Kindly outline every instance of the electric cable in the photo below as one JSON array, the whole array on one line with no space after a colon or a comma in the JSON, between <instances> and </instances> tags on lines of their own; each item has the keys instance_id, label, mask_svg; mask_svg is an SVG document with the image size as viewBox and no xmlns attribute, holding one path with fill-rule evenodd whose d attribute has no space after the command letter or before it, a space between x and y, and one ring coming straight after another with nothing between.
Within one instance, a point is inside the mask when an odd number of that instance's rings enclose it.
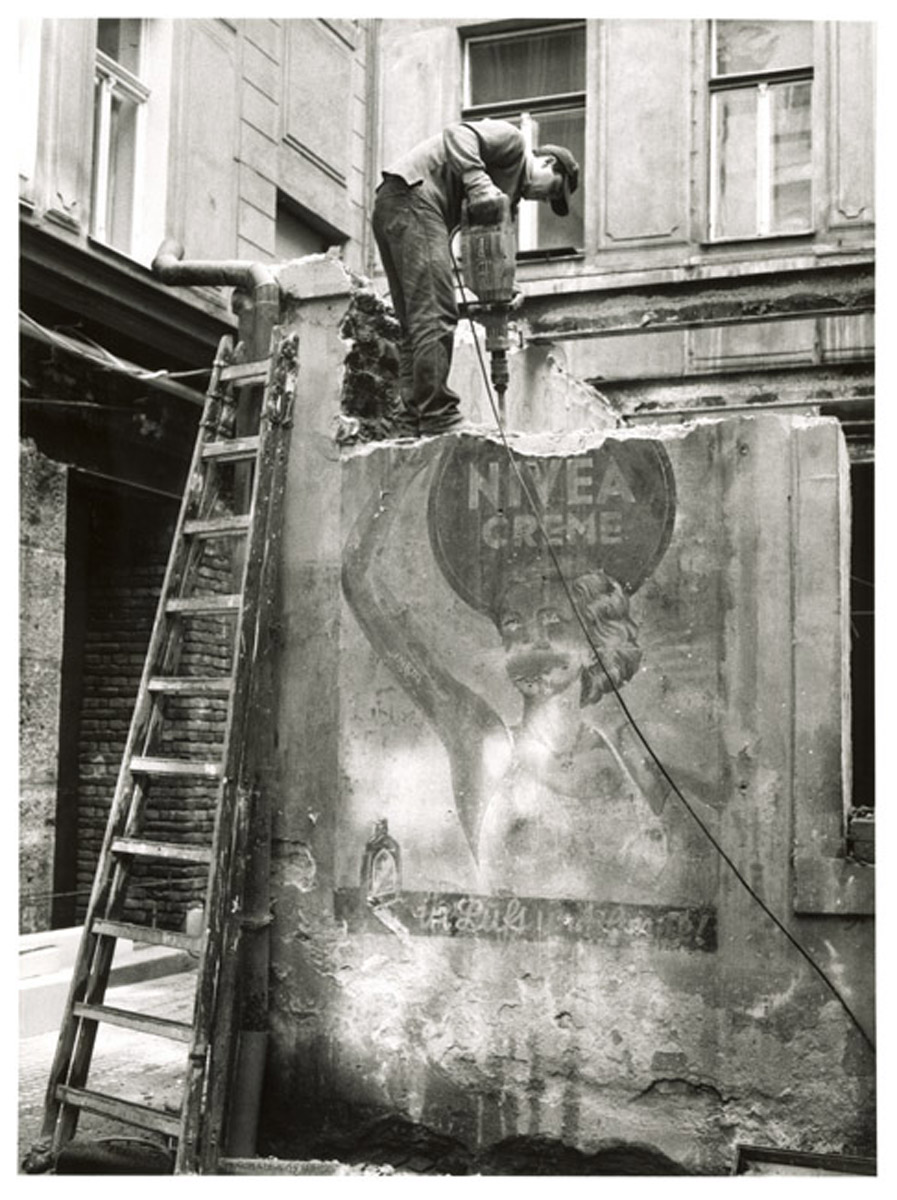
<instances>
[{"instance_id":1,"label":"electric cable","mask_svg":"<svg viewBox=\"0 0 897 1200\"><path fill-rule=\"evenodd\" d=\"M74 898L90 896L92 891L92 887L64 891L44 890L37 890L22 892L19 897L19 901L28 904L34 904L42 900L62 898ZM135 879L135 885L146 890L150 890L155 887L170 887L175 877L162 878L146 875ZM178 881L192 882L190 877L181 876Z\"/></svg>"},{"instance_id":2,"label":"electric cable","mask_svg":"<svg viewBox=\"0 0 897 1200\"><path fill-rule=\"evenodd\" d=\"M468 303L461 303L470 325L479 364L491 410L506 455L523 493L527 499L556 573L573 612L594 657L608 681L611 689L626 719L671 791L675 794L704 835L750 896L816 973L833 995L874 1054L877 1048L857 1016L829 976L756 891L741 872L736 864L688 801L653 748L622 696L619 688L605 665L591 632L580 611L574 594L547 533L537 502L513 455L492 391L482 351ZM451 259L462 298L465 291L459 267L453 249L450 244Z\"/></svg>"},{"instance_id":3,"label":"electric cable","mask_svg":"<svg viewBox=\"0 0 897 1200\"><path fill-rule=\"evenodd\" d=\"M77 338L46 327L20 309L19 314L20 326L25 334L65 352L83 358L98 370L116 372L139 382L165 390L197 404L203 403L201 394L176 382L181 379L210 374L208 367L179 371L161 369L152 371L127 362L116 355L81 331Z\"/></svg>"}]
</instances>

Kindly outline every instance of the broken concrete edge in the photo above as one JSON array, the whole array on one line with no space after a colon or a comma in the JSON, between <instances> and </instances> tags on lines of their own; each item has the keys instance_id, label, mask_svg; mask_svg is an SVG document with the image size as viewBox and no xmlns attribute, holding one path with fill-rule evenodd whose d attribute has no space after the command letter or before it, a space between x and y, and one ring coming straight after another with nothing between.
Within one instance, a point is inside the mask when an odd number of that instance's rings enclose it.
<instances>
[{"instance_id":1,"label":"broken concrete edge","mask_svg":"<svg viewBox=\"0 0 897 1200\"><path fill-rule=\"evenodd\" d=\"M660 423L608 428L591 427L570 431L544 431L500 430L485 426L465 425L442 434L392 438L356 443L340 447L340 458L346 460L367 455L384 448L413 449L430 443L437 438L479 437L500 444L506 442L511 449L529 456L570 455L598 447L610 438L614 441L655 439L662 440L676 440L686 437L698 427L727 424L733 422L776 421L787 426L803 428L818 425L838 425L837 417L796 415L764 412L723 417L698 417L685 423Z\"/></svg>"},{"instance_id":2,"label":"broken concrete edge","mask_svg":"<svg viewBox=\"0 0 897 1200\"><path fill-rule=\"evenodd\" d=\"M728 420L776 419L796 426L804 422L832 421L836 418L802 414L754 413L696 415L685 422L670 422L661 411L641 414L638 426L628 425L610 400L591 382L585 382L567 374L559 359L551 363L554 371L562 375L587 399L603 406L605 421L573 431L526 432L474 426L448 432L505 440L521 453L534 455L541 454L569 453L595 446L608 436L663 439L677 436L675 431ZM369 293L387 308L391 308L388 292L378 289L374 281L347 268L338 255L329 251L280 264L272 269L280 292L284 320L289 321L303 305L315 301L345 299L348 304L357 293ZM387 445L408 445L430 440L426 437L411 439L399 437L359 436L348 433L344 441L335 436L332 441L342 457L351 457ZM348 421L362 422L359 416L343 411L342 416ZM348 350L353 339L341 338ZM463 341L464 322L458 322ZM563 341L563 334L559 332L557 340Z\"/></svg>"},{"instance_id":3,"label":"broken concrete edge","mask_svg":"<svg viewBox=\"0 0 897 1200\"><path fill-rule=\"evenodd\" d=\"M306 301L348 295L359 287L372 286L370 281L348 269L337 255L328 252L307 256L276 265L272 270L280 291L283 304L300 304Z\"/></svg>"},{"instance_id":4,"label":"broken concrete edge","mask_svg":"<svg viewBox=\"0 0 897 1200\"><path fill-rule=\"evenodd\" d=\"M368 277L347 269L339 257L328 252L291 261L274 269L286 321L295 319L304 305L322 301L345 300L347 308L340 322L340 339L348 356L361 345L379 341L395 348L400 331L388 292ZM560 360L549 356L552 374L563 378L566 386L574 391L583 403L601 411L600 428L619 428L624 421L605 395L590 382L585 382L568 374ZM344 437L334 439L340 445L379 443L394 438L363 430L364 425L392 419L395 415L387 412L360 412L349 402L345 391L349 377L342 387L341 414L347 423L356 423L357 429L347 429ZM356 336L347 335L343 327L357 300L369 318L377 315L394 327ZM482 341L483 329L478 322L459 319L456 342L460 345ZM522 345L516 349L524 353L526 346ZM480 334L472 334L474 324Z\"/></svg>"},{"instance_id":5,"label":"broken concrete edge","mask_svg":"<svg viewBox=\"0 0 897 1200\"><path fill-rule=\"evenodd\" d=\"M263 1175L327 1176L372 1175L387 1176L401 1173L389 1165L351 1165L335 1160L287 1160L270 1157L263 1158L227 1158L219 1160L217 1174L234 1176Z\"/></svg>"}]
</instances>

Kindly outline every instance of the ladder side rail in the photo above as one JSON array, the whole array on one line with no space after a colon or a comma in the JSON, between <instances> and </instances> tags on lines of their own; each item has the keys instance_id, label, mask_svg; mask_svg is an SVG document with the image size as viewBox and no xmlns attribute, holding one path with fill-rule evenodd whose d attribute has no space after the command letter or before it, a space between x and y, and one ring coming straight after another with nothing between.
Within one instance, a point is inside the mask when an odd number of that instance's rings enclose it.
<instances>
[{"instance_id":1,"label":"ladder side rail","mask_svg":"<svg viewBox=\"0 0 897 1200\"><path fill-rule=\"evenodd\" d=\"M194 450L194 456L175 532L153 633L161 628L161 637L154 647L152 635L138 696L138 704L143 699L142 727L136 710L131 727L136 739L145 751L163 721L161 706L150 701L149 679L156 673L172 674L176 669L182 642L177 630L165 624L164 605L175 589L180 592L191 577L202 553L202 546L195 543L187 545L183 527L194 505L203 517L213 508L218 492L216 462L203 464L203 447L220 436L222 417L230 402L230 388L220 388L221 375L229 360L232 347L230 338L226 336L220 344L207 397L209 401ZM116 937L101 935L97 937L83 999L91 1004L103 1000L114 954ZM66 1082L81 1088L86 1082L98 1028L97 1024L80 1018ZM116 861L111 867L111 874L101 915L108 920L117 917L124 905L131 862ZM122 835L130 836L141 831L143 806L149 782L135 777L131 784L131 800ZM62 1111L56 1145L62 1145L74 1135L79 1115L77 1107L69 1106ZM134 760L134 744L126 750L123 766ZM111 855L103 854L100 861L109 869Z\"/></svg>"},{"instance_id":2,"label":"ladder side rail","mask_svg":"<svg viewBox=\"0 0 897 1200\"><path fill-rule=\"evenodd\" d=\"M173 539L131 723L121 763L85 919L47 1089L41 1139L53 1138L56 1148L75 1134L79 1111L73 1107L57 1135L61 1105L56 1092L61 1083L84 1086L96 1036L96 1025L74 1016L74 1004L103 993L114 955L115 939L91 933L92 920L101 909L112 916L127 877L120 863L112 864L111 842L135 823L131 816L143 804L143 781L132 782L129 763L145 726L150 699L148 681L154 673L153 662L165 639L165 601L179 569L179 552L183 525L194 499L193 489L202 467L202 445L208 440L209 428L220 404L219 379L233 342L228 335L220 340Z\"/></svg>"},{"instance_id":3,"label":"ladder side rail","mask_svg":"<svg viewBox=\"0 0 897 1200\"><path fill-rule=\"evenodd\" d=\"M238 1048L234 1028L238 1014L235 981L243 963L245 911L244 887L248 871L247 850L256 808L264 802L258 785L258 762L246 728L250 714L258 712L267 634L274 605L282 538L283 508L294 395L298 370L298 335L277 330L271 343L272 379L266 392L261 415L258 507L259 515L247 553L245 589L252 608L244 625L253 640L247 643L248 669L244 687L233 708L232 769L242 801L247 801L238 862L240 911L231 916L226 942L229 948L224 960L211 1023L206 1101L201 1125L197 1166L202 1174L214 1173L222 1149L231 1079Z\"/></svg>"},{"instance_id":4,"label":"ladder side rail","mask_svg":"<svg viewBox=\"0 0 897 1200\"><path fill-rule=\"evenodd\" d=\"M212 1105L221 1102L220 1093L215 1084L222 1060L229 1066L232 1051L228 1041L227 1021L221 1022L221 1016L228 1017L236 982L241 932L241 913L221 910L215 923L208 926L207 957L204 992L197 991L194 1039L188 1061L188 1075L185 1085L181 1115L181 1124L175 1169L176 1174L214 1173L214 1136L209 1133L220 1123L212 1117ZM228 868L235 891L242 890L245 868L245 849L248 839L251 796L247 789L232 781L227 786L233 793L231 826L227 849Z\"/></svg>"},{"instance_id":5,"label":"ladder side rail","mask_svg":"<svg viewBox=\"0 0 897 1200\"><path fill-rule=\"evenodd\" d=\"M154 702L154 694L149 685L154 675L174 673L181 642L165 612L165 603L175 588L181 588L196 562L190 560L196 549L192 545L185 550L184 526L194 504L201 506L211 490L206 468L202 467L202 446L210 440L222 402L220 376L232 353L232 339L226 334L221 340L214 364L204 412L172 541L172 545L138 690L138 696L119 775L116 796L120 788L125 796L130 789L132 798L120 836L129 837L139 833L147 785L143 778L132 776L128 767L135 757L146 754L162 721L162 705ZM102 915L109 920L118 916L128 875L127 865L117 861L112 871L113 882L109 889ZM110 864L112 837L107 836L101 852L101 861Z\"/></svg>"},{"instance_id":6,"label":"ladder side rail","mask_svg":"<svg viewBox=\"0 0 897 1200\"><path fill-rule=\"evenodd\" d=\"M230 983L232 972L221 967L234 959L239 930L238 917L231 911L242 868L247 832L247 795L238 778L245 731L245 715L258 639L257 627L259 570L267 530L266 507L270 486L268 397L275 384L281 330L272 333L272 351L260 416L258 456L252 482L250 534L243 561L241 587L242 604L235 634L232 702L226 723L224 774L212 845L212 862L206 900L206 941L198 972L193 1039L189 1054L176 1173L195 1173L199 1170L203 1115L207 1113L209 1070L213 1050L211 1037L216 1011L226 1011L229 997L222 997L222 982Z\"/></svg>"},{"instance_id":7,"label":"ladder side rail","mask_svg":"<svg viewBox=\"0 0 897 1200\"><path fill-rule=\"evenodd\" d=\"M227 334L219 344L208 391L206 407L203 413L176 525L138 690L136 703L118 777L113 808L122 805L129 791L134 797L119 836L132 836L140 818L146 785L141 779L133 779L128 768L134 756L146 752L161 717L161 708L154 703L149 684L152 677L169 669L178 639L174 637L165 613L165 603L175 588L181 586L189 564L185 562L183 528L193 505L202 502L206 478L202 464L202 447L209 439L221 401L220 375L232 352L232 340ZM111 862L111 843L116 835L111 813L99 861L108 866ZM89 908L96 910L101 906L103 887L99 872ZM103 915L110 918L117 916L109 897Z\"/></svg>"}]
</instances>

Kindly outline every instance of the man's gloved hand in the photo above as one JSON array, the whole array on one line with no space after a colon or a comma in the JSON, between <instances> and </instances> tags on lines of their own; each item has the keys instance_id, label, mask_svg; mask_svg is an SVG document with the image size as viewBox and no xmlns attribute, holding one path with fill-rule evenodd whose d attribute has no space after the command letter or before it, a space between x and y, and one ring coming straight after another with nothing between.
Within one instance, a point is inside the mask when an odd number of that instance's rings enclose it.
<instances>
[{"instance_id":1,"label":"man's gloved hand","mask_svg":"<svg viewBox=\"0 0 897 1200\"><path fill-rule=\"evenodd\" d=\"M470 223L479 224L491 224L496 223L501 219L504 194L500 189L490 182L468 195L468 212Z\"/></svg>"}]
</instances>

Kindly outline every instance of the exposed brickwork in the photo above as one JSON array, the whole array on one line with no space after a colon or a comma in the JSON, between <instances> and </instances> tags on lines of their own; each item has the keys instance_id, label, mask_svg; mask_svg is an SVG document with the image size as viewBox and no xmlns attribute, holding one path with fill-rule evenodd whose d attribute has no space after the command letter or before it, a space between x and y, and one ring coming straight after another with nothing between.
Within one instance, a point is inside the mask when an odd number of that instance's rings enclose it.
<instances>
[{"instance_id":1,"label":"exposed brickwork","mask_svg":"<svg viewBox=\"0 0 897 1200\"><path fill-rule=\"evenodd\" d=\"M345 359L341 401L342 421L339 440L344 443L369 441L395 436L394 422L399 409L398 388L398 352L399 326L390 304L379 296L366 281L359 279L340 329L340 336L351 345Z\"/></svg>"},{"instance_id":2,"label":"exposed brickwork","mask_svg":"<svg viewBox=\"0 0 897 1200\"><path fill-rule=\"evenodd\" d=\"M169 530L153 538L147 534L138 554L115 554L100 532L91 549L85 644L79 766L77 864L78 920L84 915L130 723L167 560ZM126 909L128 920L182 929L186 908L203 898L206 876L203 866L137 863ZM192 844L211 843L216 786L199 780L157 781L149 791L144 832L149 837ZM162 733L147 750L160 755L213 761L219 758L226 720L226 700L219 698L172 698L167 699ZM233 618L202 617L184 621L184 638L178 672L190 675L222 675L229 672ZM232 591L230 554L225 546L206 546L198 573L197 592Z\"/></svg>"}]
</instances>

